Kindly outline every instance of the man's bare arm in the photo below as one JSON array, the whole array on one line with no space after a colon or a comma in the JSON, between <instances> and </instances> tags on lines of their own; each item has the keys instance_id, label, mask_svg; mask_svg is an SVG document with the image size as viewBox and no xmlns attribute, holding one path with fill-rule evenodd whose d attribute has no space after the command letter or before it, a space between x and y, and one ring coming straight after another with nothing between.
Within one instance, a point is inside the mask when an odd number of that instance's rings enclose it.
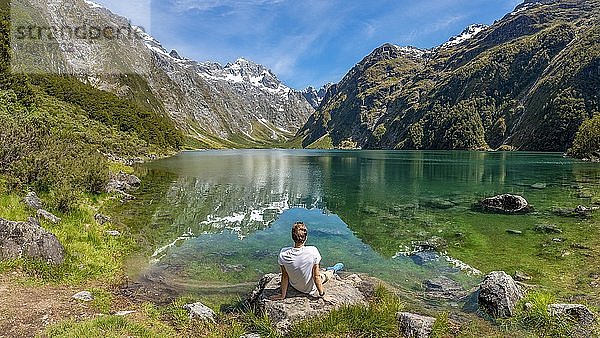
<instances>
[{"instance_id":1,"label":"man's bare arm","mask_svg":"<svg viewBox=\"0 0 600 338\"><path fill-rule=\"evenodd\" d=\"M312 275L313 273L313 279L319 293L319 295L323 296L325 294L325 290L321 279L320 273L320 269L319 264L315 264L313 267Z\"/></svg>"},{"instance_id":2,"label":"man's bare arm","mask_svg":"<svg viewBox=\"0 0 600 338\"><path fill-rule=\"evenodd\" d=\"M281 294L276 295L270 298L272 300L284 300L287 294L287 290L289 282L289 276L284 266L280 266L282 275L281 284Z\"/></svg>"}]
</instances>

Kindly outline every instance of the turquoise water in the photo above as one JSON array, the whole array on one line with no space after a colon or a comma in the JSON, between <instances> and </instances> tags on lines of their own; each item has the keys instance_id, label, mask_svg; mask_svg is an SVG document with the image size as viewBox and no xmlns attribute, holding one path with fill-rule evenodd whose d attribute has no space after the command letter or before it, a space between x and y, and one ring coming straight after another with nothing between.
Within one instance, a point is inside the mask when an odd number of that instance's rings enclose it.
<instances>
[{"instance_id":1,"label":"turquoise water","mask_svg":"<svg viewBox=\"0 0 600 338\"><path fill-rule=\"evenodd\" d=\"M516 267L528 267L530 256L538 254L524 249L523 257L515 256L515 250L529 242L545 240L535 233L516 239L507 237L505 229L526 230L538 223L553 222L565 227L573 221L555 218L550 209L591 203L591 199L581 191L597 191L600 178L600 166L562 158L560 154L459 152L257 150L253 151L225 151L187 152L171 158L150 163L140 168L144 182L136 201L127 206L132 219L138 219L141 231L148 233L150 250L131 272L134 278L145 278L167 284L184 293L205 294L243 294L252 288L261 275L277 271L277 254L280 248L291 244L290 225L296 221L304 221L309 227L309 244L320 248L324 266L343 261L349 272L368 273L406 290L421 291L423 280L445 274L468 288L480 281L476 270L492 270L493 259L473 259L473 250L479 250L482 258L498 243L510 240L514 247L495 255L504 260L513 260ZM516 193L524 195L537 210L533 215L515 216L481 214L471 210L472 204L482 198L500 193ZM448 255L424 265L404 254L416 242L436 236L448 243ZM465 264L450 260L459 256Z\"/></svg>"}]
</instances>

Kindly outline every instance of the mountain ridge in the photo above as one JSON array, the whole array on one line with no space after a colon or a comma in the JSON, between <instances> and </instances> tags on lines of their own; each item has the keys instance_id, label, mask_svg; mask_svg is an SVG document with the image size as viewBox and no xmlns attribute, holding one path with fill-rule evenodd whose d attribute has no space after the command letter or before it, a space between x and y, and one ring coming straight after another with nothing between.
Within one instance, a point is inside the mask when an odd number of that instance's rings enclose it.
<instances>
[{"instance_id":1,"label":"mountain ridge","mask_svg":"<svg viewBox=\"0 0 600 338\"><path fill-rule=\"evenodd\" d=\"M594 0L556 0L524 3L489 27L469 26L465 32L468 38L417 53L401 53L401 48L388 43L376 49L349 71L342 81L334 86L319 108L297 134L306 148L315 143L331 144L333 147L379 149L494 149L498 148L528 150L565 151L569 148L580 125L600 110L597 93L599 86L598 74L593 71L599 63L598 27L593 24L598 17L598 2Z\"/></svg>"},{"instance_id":2,"label":"mountain ridge","mask_svg":"<svg viewBox=\"0 0 600 338\"><path fill-rule=\"evenodd\" d=\"M84 21L89 26L125 28L131 30L135 38L110 40L110 44L103 45L83 39L71 39L56 37L58 49L47 53L47 60L59 54L65 65L59 70L68 73L77 73L80 80L97 88L140 101L155 110L168 114L187 136L187 146L193 148L259 148L282 145L288 141L314 111L301 92L287 87L266 67L242 58L224 65L214 62L199 62L182 57L177 51L167 51L158 40L143 31L140 27L132 26L128 20L93 2L81 0L68 0L58 3L50 3L39 0L21 0L25 8L47 21L49 27L71 27Z\"/></svg>"}]
</instances>

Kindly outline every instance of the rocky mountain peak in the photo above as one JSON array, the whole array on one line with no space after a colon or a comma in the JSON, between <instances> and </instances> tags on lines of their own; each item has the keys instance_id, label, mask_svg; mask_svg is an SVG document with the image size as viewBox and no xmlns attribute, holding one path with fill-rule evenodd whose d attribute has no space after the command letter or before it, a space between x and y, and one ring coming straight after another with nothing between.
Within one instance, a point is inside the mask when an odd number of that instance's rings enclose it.
<instances>
[{"instance_id":1,"label":"rocky mountain peak","mask_svg":"<svg viewBox=\"0 0 600 338\"><path fill-rule=\"evenodd\" d=\"M183 60L183 59L176 50L173 49L169 54L171 57L176 59Z\"/></svg>"},{"instance_id":2,"label":"rocky mountain peak","mask_svg":"<svg viewBox=\"0 0 600 338\"><path fill-rule=\"evenodd\" d=\"M421 59L430 51L410 46L399 46L389 43L387 43L377 48L370 54L362 60L360 64L365 67L369 67L374 64L381 61L400 58L401 57L405 57L417 59Z\"/></svg>"},{"instance_id":3,"label":"rocky mountain peak","mask_svg":"<svg viewBox=\"0 0 600 338\"><path fill-rule=\"evenodd\" d=\"M328 91L334 84L332 83L327 83L318 90L312 86L307 87L302 93L303 95L313 108L317 109L325 97Z\"/></svg>"}]
</instances>

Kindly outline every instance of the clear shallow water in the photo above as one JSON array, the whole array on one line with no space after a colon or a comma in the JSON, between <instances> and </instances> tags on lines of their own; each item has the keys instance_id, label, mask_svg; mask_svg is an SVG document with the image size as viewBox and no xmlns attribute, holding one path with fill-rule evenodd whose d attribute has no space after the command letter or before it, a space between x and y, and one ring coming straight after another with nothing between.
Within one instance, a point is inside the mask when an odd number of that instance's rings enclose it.
<instances>
[{"instance_id":1,"label":"clear shallow water","mask_svg":"<svg viewBox=\"0 0 600 338\"><path fill-rule=\"evenodd\" d=\"M128 206L131 219L136 219L149 235L152 249L132 274L170 285L181 291L202 294L241 294L250 290L262 274L277 271L277 254L281 247L290 245L290 225L296 221L303 221L309 226L309 244L320 248L325 266L342 260L351 272L369 273L401 288L419 291L423 280L444 274L470 288L478 279L445 260L418 265L412 258L396 254L410 248L412 242L437 236L445 239L454 253L469 259L474 249L487 250L495 240L502 242L507 228L518 229L554 219L549 212L550 208L569 207L586 202L578 188L582 185L596 189L600 178L598 166L565 159L558 154L457 152L436 152L257 150L253 151L219 151L183 153L175 157L150 163L141 168L144 183L136 201ZM472 204L482 198L499 193L516 193L524 195L540 212L527 216L506 216L484 215L471 211ZM527 260L514 256L514 250L493 254L526 267ZM526 245L530 237L513 240L513 246ZM490 234L488 228L480 227L483 223L501 230ZM545 189L535 189L530 185L543 182ZM481 269L477 261L470 259L469 264Z\"/></svg>"}]
</instances>

